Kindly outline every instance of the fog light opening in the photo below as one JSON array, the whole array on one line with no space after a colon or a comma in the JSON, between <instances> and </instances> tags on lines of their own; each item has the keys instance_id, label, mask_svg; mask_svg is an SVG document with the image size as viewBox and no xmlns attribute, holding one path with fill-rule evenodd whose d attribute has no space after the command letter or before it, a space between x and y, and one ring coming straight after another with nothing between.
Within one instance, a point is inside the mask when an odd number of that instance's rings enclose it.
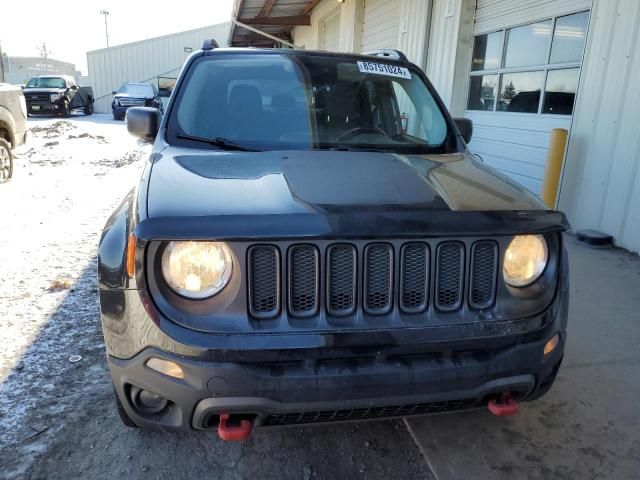
<instances>
[{"instance_id":1,"label":"fog light opening","mask_svg":"<svg viewBox=\"0 0 640 480\"><path fill-rule=\"evenodd\" d=\"M174 362L153 357L146 361L146 366L153 370L163 374L171 377L180 379L184 379L184 372L181 366Z\"/></svg>"},{"instance_id":2,"label":"fog light opening","mask_svg":"<svg viewBox=\"0 0 640 480\"><path fill-rule=\"evenodd\" d=\"M559 343L559 336L560 335L556 334L545 344L544 349L544 356L546 356L553 352L553 351L557 346Z\"/></svg>"},{"instance_id":3,"label":"fog light opening","mask_svg":"<svg viewBox=\"0 0 640 480\"><path fill-rule=\"evenodd\" d=\"M148 390L145 390L138 387L131 387L130 397L133 405L139 412L149 414L156 414L162 412L166 407L168 403L168 400L160 395Z\"/></svg>"}]
</instances>

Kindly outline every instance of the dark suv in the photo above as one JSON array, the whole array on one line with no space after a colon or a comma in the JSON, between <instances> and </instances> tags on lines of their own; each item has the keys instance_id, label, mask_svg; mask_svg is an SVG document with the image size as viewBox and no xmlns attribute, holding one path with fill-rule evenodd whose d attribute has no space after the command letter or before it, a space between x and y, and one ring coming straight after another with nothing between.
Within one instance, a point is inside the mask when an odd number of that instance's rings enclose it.
<instances>
[{"instance_id":1,"label":"dark suv","mask_svg":"<svg viewBox=\"0 0 640 480\"><path fill-rule=\"evenodd\" d=\"M471 135L470 121L452 119L423 72L397 51L380 51L365 55L271 49L218 49L212 41L185 62L164 117L152 108L135 107L128 111L128 131L155 144L140 183L110 217L100 241L98 275L104 337L119 410L125 424L144 428L216 430L222 439L245 439L255 427L381 418L486 407L498 416L516 413L520 401L537 399L551 387L561 363L566 336L568 293L568 264L562 233L568 226L564 214L549 210L526 189L476 160L466 147Z\"/></svg>"},{"instance_id":2,"label":"dark suv","mask_svg":"<svg viewBox=\"0 0 640 480\"><path fill-rule=\"evenodd\" d=\"M156 88L153 84L143 83L124 83L118 90L112 92L114 96L112 103L112 112L114 120L124 120L128 108L134 106L144 106L156 108L163 112L163 105Z\"/></svg>"}]
</instances>

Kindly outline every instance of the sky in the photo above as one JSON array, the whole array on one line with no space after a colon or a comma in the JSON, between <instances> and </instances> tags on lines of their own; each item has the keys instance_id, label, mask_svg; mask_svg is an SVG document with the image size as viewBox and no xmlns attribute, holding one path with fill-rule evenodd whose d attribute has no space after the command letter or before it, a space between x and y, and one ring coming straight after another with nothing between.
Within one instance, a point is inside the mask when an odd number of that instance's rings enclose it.
<instances>
[{"instance_id":1,"label":"sky","mask_svg":"<svg viewBox=\"0 0 640 480\"><path fill-rule=\"evenodd\" d=\"M39 56L39 46L45 41L50 58L74 63L83 74L87 73L86 52L106 47L104 16L100 15L100 10L108 10L109 45L112 46L224 22L230 20L233 0L182 0L178 2L127 0L74 0L64 3L47 0L29 0L25 3L14 0L2 1L0 20L0 43L3 52L10 56Z\"/></svg>"}]
</instances>

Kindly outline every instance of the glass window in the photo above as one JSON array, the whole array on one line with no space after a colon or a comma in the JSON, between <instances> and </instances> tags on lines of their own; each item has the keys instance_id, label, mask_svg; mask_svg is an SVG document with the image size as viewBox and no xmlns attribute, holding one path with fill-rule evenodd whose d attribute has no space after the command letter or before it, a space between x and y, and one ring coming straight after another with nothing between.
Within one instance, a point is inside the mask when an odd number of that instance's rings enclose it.
<instances>
[{"instance_id":1,"label":"glass window","mask_svg":"<svg viewBox=\"0 0 640 480\"><path fill-rule=\"evenodd\" d=\"M427 153L435 151L450 151L453 139L453 133L429 89L415 71L389 63L387 72L370 73L355 61L341 57L315 55L245 54L239 55L230 54L201 58L195 61L179 92L169 125L171 140L215 149L207 139L222 138L261 150L300 149L333 149L340 148L378 150L400 153ZM385 60L376 60L379 65Z\"/></svg>"},{"instance_id":2,"label":"glass window","mask_svg":"<svg viewBox=\"0 0 640 480\"><path fill-rule=\"evenodd\" d=\"M534 72L526 72L506 74L502 75L500 91L497 107L498 111L533 113L537 113L544 80L544 71L536 71Z\"/></svg>"},{"instance_id":3,"label":"glass window","mask_svg":"<svg viewBox=\"0 0 640 480\"><path fill-rule=\"evenodd\" d=\"M552 32L552 20L538 22L507 30L507 36L505 60L505 67L507 68L537 65L545 65L547 59L549 42Z\"/></svg>"},{"instance_id":4,"label":"glass window","mask_svg":"<svg viewBox=\"0 0 640 480\"><path fill-rule=\"evenodd\" d=\"M500 68L501 62L503 39L504 32L500 31L487 34L476 36L474 40L472 70L490 70Z\"/></svg>"},{"instance_id":5,"label":"glass window","mask_svg":"<svg viewBox=\"0 0 640 480\"><path fill-rule=\"evenodd\" d=\"M158 77L158 89L160 97L170 97L177 80L176 78L164 77Z\"/></svg>"},{"instance_id":6,"label":"glass window","mask_svg":"<svg viewBox=\"0 0 640 480\"><path fill-rule=\"evenodd\" d=\"M468 102L467 108L470 110L486 110L493 111L496 97L498 81L498 75L475 75L470 77L470 82Z\"/></svg>"},{"instance_id":7,"label":"glass window","mask_svg":"<svg viewBox=\"0 0 640 480\"><path fill-rule=\"evenodd\" d=\"M578 84L579 74L579 68L573 68L571 69L549 70L547 77L543 109L543 113L565 115L572 115L574 102Z\"/></svg>"},{"instance_id":8,"label":"glass window","mask_svg":"<svg viewBox=\"0 0 640 480\"><path fill-rule=\"evenodd\" d=\"M589 12L583 12L576 14L557 18L553 38L553 42L551 52L550 63L580 62L582 55L588 26Z\"/></svg>"}]
</instances>

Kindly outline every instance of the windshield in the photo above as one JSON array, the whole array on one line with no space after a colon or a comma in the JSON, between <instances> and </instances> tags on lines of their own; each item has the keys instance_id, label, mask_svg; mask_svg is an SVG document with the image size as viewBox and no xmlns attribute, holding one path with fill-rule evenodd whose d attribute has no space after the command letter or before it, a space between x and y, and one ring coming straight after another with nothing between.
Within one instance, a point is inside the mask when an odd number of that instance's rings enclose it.
<instances>
[{"instance_id":1,"label":"windshield","mask_svg":"<svg viewBox=\"0 0 640 480\"><path fill-rule=\"evenodd\" d=\"M175 107L168 124L170 143L195 145L184 137L197 137L201 139L220 139L262 150L303 149L364 149L411 153L446 152L456 143L441 110L417 72L385 59L366 61L333 56L258 54L226 54L215 57L203 57L195 61L179 91ZM199 147L216 148L201 141Z\"/></svg>"},{"instance_id":2,"label":"windshield","mask_svg":"<svg viewBox=\"0 0 640 480\"><path fill-rule=\"evenodd\" d=\"M152 87L149 85L123 84L117 91L116 93L121 93L130 95L131 97L144 98L152 97L154 96Z\"/></svg>"},{"instance_id":3,"label":"windshield","mask_svg":"<svg viewBox=\"0 0 640 480\"><path fill-rule=\"evenodd\" d=\"M63 78L55 77L36 77L38 78L33 78L27 83L26 88L66 88L66 83Z\"/></svg>"}]
</instances>

